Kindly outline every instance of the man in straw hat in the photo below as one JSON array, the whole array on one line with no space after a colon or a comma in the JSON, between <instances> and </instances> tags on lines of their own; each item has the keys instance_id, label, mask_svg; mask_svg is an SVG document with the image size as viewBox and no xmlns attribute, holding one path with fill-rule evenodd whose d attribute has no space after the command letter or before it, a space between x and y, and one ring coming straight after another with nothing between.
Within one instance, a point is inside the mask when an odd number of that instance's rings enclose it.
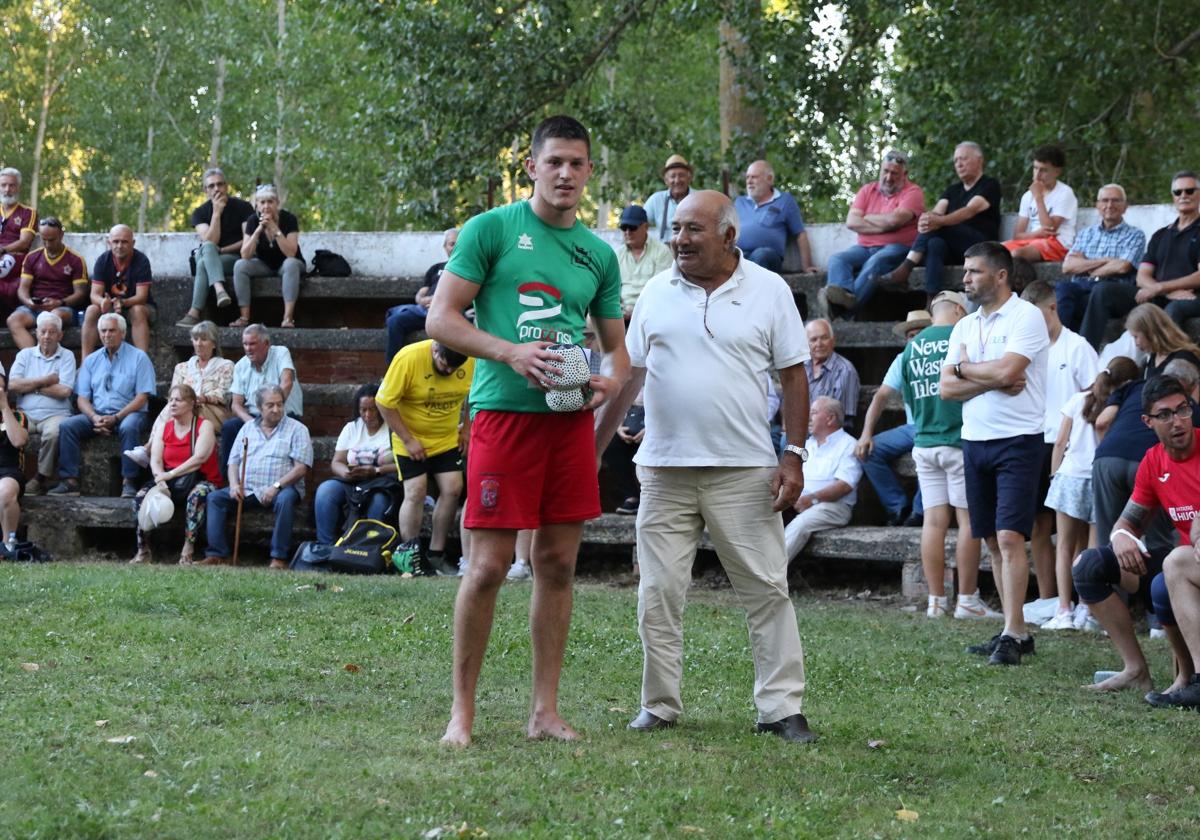
<instances>
[{"instance_id":1,"label":"man in straw hat","mask_svg":"<svg viewBox=\"0 0 1200 840\"><path fill-rule=\"evenodd\" d=\"M690 194L694 171L688 161L682 155L672 154L667 160L662 170L661 176L667 188L651 195L644 205L652 230L660 241L667 242L672 238L672 223L678 203Z\"/></svg>"}]
</instances>

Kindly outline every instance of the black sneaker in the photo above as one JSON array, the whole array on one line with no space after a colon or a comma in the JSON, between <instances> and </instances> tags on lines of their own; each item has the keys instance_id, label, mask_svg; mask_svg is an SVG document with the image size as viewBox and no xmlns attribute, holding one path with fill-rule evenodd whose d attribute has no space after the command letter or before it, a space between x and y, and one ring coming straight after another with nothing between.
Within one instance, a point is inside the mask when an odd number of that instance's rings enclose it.
<instances>
[{"instance_id":1,"label":"black sneaker","mask_svg":"<svg viewBox=\"0 0 1200 840\"><path fill-rule=\"evenodd\" d=\"M990 656L996 649L1002 634L997 634L986 642L966 647L966 652L978 655ZM1035 653L1035 649L1033 637L1029 636L1026 640L1017 640L1019 651L1021 655L1030 655Z\"/></svg>"},{"instance_id":2,"label":"black sneaker","mask_svg":"<svg viewBox=\"0 0 1200 840\"><path fill-rule=\"evenodd\" d=\"M1002 634L997 641L996 647L988 659L988 665L1021 665L1022 649L1021 641L1011 636ZM1032 637L1029 638L1030 644L1032 646Z\"/></svg>"},{"instance_id":3,"label":"black sneaker","mask_svg":"<svg viewBox=\"0 0 1200 840\"><path fill-rule=\"evenodd\" d=\"M1150 692L1145 697L1146 702L1153 706L1160 708L1200 708L1200 675L1194 675L1185 686L1173 692Z\"/></svg>"},{"instance_id":4,"label":"black sneaker","mask_svg":"<svg viewBox=\"0 0 1200 840\"><path fill-rule=\"evenodd\" d=\"M637 514L639 506L639 497L627 497L619 506L615 508L615 513L623 515L633 515Z\"/></svg>"},{"instance_id":5,"label":"black sneaker","mask_svg":"<svg viewBox=\"0 0 1200 840\"><path fill-rule=\"evenodd\" d=\"M429 567L437 576L458 577L458 568L456 564L451 563L447 560L444 552L434 552L430 551L426 559Z\"/></svg>"}]
</instances>

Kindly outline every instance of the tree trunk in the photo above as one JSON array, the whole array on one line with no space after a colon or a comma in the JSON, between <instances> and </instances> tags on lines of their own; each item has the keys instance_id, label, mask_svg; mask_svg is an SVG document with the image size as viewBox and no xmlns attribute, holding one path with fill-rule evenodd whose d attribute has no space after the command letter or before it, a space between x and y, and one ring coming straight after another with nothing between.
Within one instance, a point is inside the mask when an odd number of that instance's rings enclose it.
<instances>
[{"instance_id":1,"label":"tree trunk","mask_svg":"<svg viewBox=\"0 0 1200 840\"><path fill-rule=\"evenodd\" d=\"M276 8L277 12L276 93L277 120L275 144L274 183L279 195L280 207L284 206L286 199L286 191L284 181L284 150L285 92L284 55L286 32L286 0L277 0Z\"/></svg>"},{"instance_id":2,"label":"tree trunk","mask_svg":"<svg viewBox=\"0 0 1200 840\"><path fill-rule=\"evenodd\" d=\"M746 40L728 21L722 20L719 25L719 92L720 114L720 142L721 154L724 159L732 150L733 144L740 138L760 138L764 125L764 118L761 111L745 102L746 85L737 66L737 60L745 57L749 51ZM762 156L761 140L755 139L754 156Z\"/></svg>"},{"instance_id":3,"label":"tree trunk","mask_svg":"<svg viewBox=\"0 0 1200 840\"><path fill-rule=\"evenodd\" d=\"M226 58L222 55L218 55L216 62L215 97L212 119L209 158L208 166L211 168L219 166L219 154L222 131L222 110L225 90L226 70Z\"/></svg>"},{"instance_id":4,"label":"tree trunk","mask_svg":"<svg viewBox=\"0 0 1200 840\"><path fill-rule=\"evenodd\" d=\"M151 184L150 174L153 155L154 139L155 131L152 122L147 128L145 163L144 173L141 179L142 187L136 229L139 235L145 231Z\"/></svg>"},{"instance_id":5,"label":"tree trunk","mask_svg":"<svg viewBox=\"0 0 1200 840\"><path fill-rule=\"evenodd\" d=\"M45 141L49 110L55 87L52 83L52 73L55 50L55 36L51 32L47 39L40 103L39 117L36 130L33 157L33 165L30 180L29 198L30 206L37 208L39 197L41 164Z\"/></svg>"}]
</instances>

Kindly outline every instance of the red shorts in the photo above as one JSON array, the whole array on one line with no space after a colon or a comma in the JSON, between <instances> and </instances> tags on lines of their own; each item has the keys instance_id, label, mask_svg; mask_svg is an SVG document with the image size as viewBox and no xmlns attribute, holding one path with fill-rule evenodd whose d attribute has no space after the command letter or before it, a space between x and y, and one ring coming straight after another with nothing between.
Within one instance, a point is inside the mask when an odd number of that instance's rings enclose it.
<instances>
[{"instance_id":1,"label":"red shorts","mask_svg":"<svg viewBox=\"0 0 1200 840\"><path fill-rule=\"evenodd\" d=\"M467 493L464 525L468 528L533 529L544 524L580 522L601 516L592 412L548 413L526 413L480 410L473 420L467 460Z\"/></svg>"},{"instance_id":2,"label":"red shorts","mask_svg":"<svg viewBox=\"0 0 1200 840\"><path fill-rule=\"evenodd\" d=\"M1006 241L1002 244L1012 253L1018 249L1027 245L1031 245L1037 248L1043 261L1052 262L1060 262L1064 259L1068 252L1056 236L1028 239L1017 239Z\"/></svg>"}]
</instances>

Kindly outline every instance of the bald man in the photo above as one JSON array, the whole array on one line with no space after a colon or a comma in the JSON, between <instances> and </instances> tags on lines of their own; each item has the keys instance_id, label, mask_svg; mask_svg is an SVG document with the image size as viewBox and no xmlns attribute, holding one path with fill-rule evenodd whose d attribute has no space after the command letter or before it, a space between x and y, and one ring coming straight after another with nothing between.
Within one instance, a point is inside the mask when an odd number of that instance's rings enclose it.
<instances>
[{"instance_id":1,"label":"bald man","mask_svg":"<svg viewBox=\"0 0 1200 840\"><path fill-rule=\"evenodd\" d=\"M90 295L90 304L86 310L81 340L82 358L87 358L99 345L98 320L102 314L113 312L122 316L130 329L132 343L144 352L149 351L150 327L154 305L151 296L152 275L151 264L146 255L135 248L133 230L127 225L119 224L112 227L107 240L109 249L98 257L93 268Z\"/></svg>"},{"instance_id":2,"label":"bald man","mask_svg":"<svg viewBox=\"0 0 1200 840\"><path fill-rule=\"evenodd\" d=\"M808 238L797 203L789 193L781 192L774 187L775 172L766 160L757 160L748 167L745 175L746 193L736 198L734 204L738 216L740 231L737 244L747 258L770 271L777 272L781 270L789 239L794 239L800 252L802 272L813 273L818 270L813 263Z\"/></svg>"}]
</instances>

